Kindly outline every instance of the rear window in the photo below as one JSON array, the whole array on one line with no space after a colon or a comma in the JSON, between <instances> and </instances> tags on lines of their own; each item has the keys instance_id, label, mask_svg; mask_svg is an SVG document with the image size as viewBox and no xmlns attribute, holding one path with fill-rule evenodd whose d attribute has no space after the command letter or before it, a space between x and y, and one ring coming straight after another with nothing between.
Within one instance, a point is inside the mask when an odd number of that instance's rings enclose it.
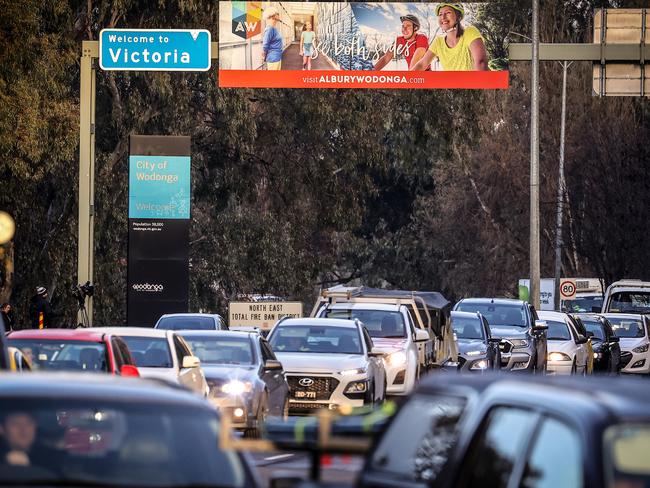
<instances>
[{"instance_id":1,"label":"rear window","mask_svg":"<svg viewBox=\"0 0 650 488\"><path fill-rule=\"evenodd\" d=\"M611 427L606 430L604 439L606 471L608 475L609 486L639 487L644 488L650 486L650 464L647 459L650 451L650 424L625 424Z\"/></svg>"},{"instance_id":2,"label":"rear window","mask_svg":"<svg viewBox=\"0 0 650 488\"><path fill-rule=\"evenodd\" d=\"M211 317L165 317L160 319L160 320L156 326L157 329L172 330L216 330L215 320Z\"/></svg>"},{"instance_id":3,"label":"rear window","mask_svg":"<svg viewBox=\"0 0 650 488\"><path fill-rule=\"evenodd\" d=\"M38 370L76 371L93 372L109 372L109 364L105 344L100 342L32 339L9 339L9 345L18 348L31 361L33 369Z\"/></svg>"}]
</instances>

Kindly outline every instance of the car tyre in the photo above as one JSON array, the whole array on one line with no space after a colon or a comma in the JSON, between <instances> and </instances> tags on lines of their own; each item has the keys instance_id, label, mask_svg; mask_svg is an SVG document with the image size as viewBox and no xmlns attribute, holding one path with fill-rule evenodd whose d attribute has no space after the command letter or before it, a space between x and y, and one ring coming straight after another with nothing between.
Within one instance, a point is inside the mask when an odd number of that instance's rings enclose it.
<instances>
[{"instance_id":1,"label":"car tyre","mask_svg":"<svg viewBox=\"0 0 650 488\"><path fill-rule=\"evenodd\" d=\"M571 375L573 376L577 374L577 364L575 358L572 365L572 368L570 374Z\"/></svg>"},{"instance_id":2,"label":"car tyre","mask_svg":"<svg viewBox=\"0 0 650 488\"><path fill-rule=\"evenodd\" d=\"M265 424L268 413L268 403L267 396L265 393L259 405L256 420L256 427L245 430L244 435L245 438L259 438Z\"/></svg>"}]
</instances>

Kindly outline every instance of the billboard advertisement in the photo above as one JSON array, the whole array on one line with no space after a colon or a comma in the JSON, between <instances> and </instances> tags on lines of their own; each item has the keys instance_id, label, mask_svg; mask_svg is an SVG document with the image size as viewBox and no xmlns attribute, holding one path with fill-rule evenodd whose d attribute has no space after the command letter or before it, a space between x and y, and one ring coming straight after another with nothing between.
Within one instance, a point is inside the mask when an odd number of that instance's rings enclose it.
<instances>
[{"instance_id":1,"label":"billboard advertisement","mask_svg":"<svg viewBox=\"0 0 650 488\"><path fill-rule=\"evenodd\" d=\"M506 89L508 85L507 59L499 58L489 50L482 29L490 24L484 3L310 2L263 2L219 1L219 87L287 88L443 88Z\"/></svg>"},{"instance_id":2,"label":"billboard advertisement","mask_svg":"<svg viewBox=\"0 0 650 488\"><path fill-rule=\"evenodd\" d=\"M191 188L190 175L190 138L182 136L152 136L130 135L129 175L129 224L127 302L127 325L152 327L163 313L188 312L189 290L189 237Z\"/></svg>"}]
</instances>

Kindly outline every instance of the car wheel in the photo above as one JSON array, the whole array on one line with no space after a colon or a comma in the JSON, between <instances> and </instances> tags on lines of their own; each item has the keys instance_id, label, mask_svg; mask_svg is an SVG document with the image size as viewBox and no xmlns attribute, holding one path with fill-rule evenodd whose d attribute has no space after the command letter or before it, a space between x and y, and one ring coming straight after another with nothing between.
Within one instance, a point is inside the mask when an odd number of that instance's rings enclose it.
<instances>
[{"instance_id":1,"label":"car wheel","mask_svg":"<svg viewBox=\"0 0 650 488\"><path fill-rule=\"evenodd\" d=\"M257 422L255 428L247 429L244 433L244 437L249 438L259 438L261 432L265 424L268 413L268 403L266 393L260 402L256 418Z\"/></svg>"},{"instance_id":2,"label":"car wheel","mask_svg":"<svg viewBox=\"0 0 650 488\"><path fill-rule=\"evenodd\" d=\"M576 375L577 371L577 366L575 358L572 365L571 373L569 374L573 375Z\"/></svg>"},{"instance_id":3,"label":"car wheel","mask_svg":"<svg viewBox=\"0 0 650 488\"><path fill-rule=\"evenodd\" d=\"M283 412L282 414L283 420L287 420L289 416L289 401L290 400L286 399L283 408Z\"/></svg>"}]
</instances>

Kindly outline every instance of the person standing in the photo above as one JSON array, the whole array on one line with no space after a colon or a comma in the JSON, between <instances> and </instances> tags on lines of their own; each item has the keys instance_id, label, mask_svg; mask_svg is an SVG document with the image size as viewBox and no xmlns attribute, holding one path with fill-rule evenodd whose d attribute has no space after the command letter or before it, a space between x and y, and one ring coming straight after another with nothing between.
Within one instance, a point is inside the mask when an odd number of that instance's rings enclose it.
<instances>
[{"instance_id":1,"label":"person standing","mask_svg":"<svg viewBox=\"0 0 650 488\"><path fill-rule=\"evenodd\" d=\"M41 285L36 288L36 294L32 297L30 302L29 311L31 326L34 329L53 328L53 320L54 314L51 305L47 299L48 295L47 289Z\"/></svg>"},{"instance_id":2,"label":"person standing","mask_svg":"<svg viewBox=\"0 0 650 488\"><path fill-rule=\"evenodd\" d=\"M419 34L420 26L419 18L414 15L409 14L400 17L402 24L402 36L397 37L395 44L395 48L401 48L407 63L408 69L412 68L425 54L429 45L427 35ZM394 58L395 54L392 50L388 50L377 62L374 66L375 70L381 70Z\"/></svg>"},{"instance_id":3,"label":"person standing","mask_svg":"<svg viewBox=\"0 0 650 488\"><path fill-rule=\"evenodd\" d=\"M0 309L0 313L2 314L2 318L4 323L5 331L10 331L14 330L14 320L12 307L10 303L3 303Z\"/></svg>"},{"instance_id":4,"label":"person standing","mask_svg":"<svg viewBox=\"0 0 650 488\"><path fill-rule=\"evenodd\" d=\"M312 29L312 24L308 21L305 25L304 29L301 35L300 44L300 54L303 58L303 70L311 70L311 66L312 56L314 51L313 48L315 36L315 33Z\"/></svg>"},{"instance_id":5,"label":"person standing","mask_svg":"<svg viewBox=\"0 0 650 488\"><path fill-rule=\"evenodd\" d=\"M439 60L443 71L488 71L487 53L483 39L478 29L472 25L464 27L461 22L464 16L464 9L460 3L439 3L436 8L439 26L446 35L435 38L420 61L413 66L410 70L425 70L436 56Z\"/></svg>"},{"instance_id":6,"label":"person standing","mask_svg":"<svg viewBox=\"0 0 650 488\"><path fill-rule=\"evenodd\" d=\"M264 16L268 22L263 37L262 49L263 49L262 61L267 64L267 70L281 70L281 66L283 49L283 40L280 31L276 28L280 15L278 11L275 7L269 7L264 12Z\"/></svg>"}]
</instances>

